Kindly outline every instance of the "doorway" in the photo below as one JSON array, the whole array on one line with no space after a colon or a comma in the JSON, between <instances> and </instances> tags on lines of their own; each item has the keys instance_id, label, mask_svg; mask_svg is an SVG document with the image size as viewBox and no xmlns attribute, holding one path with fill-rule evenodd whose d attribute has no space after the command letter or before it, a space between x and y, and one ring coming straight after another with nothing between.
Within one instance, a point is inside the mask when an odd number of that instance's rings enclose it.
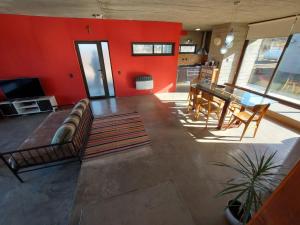
<instances>
[{"instance_id":1,"label":"doorway","mask_svg":"<svg viewBox=\"0 0 300 225\"><path fill-rule=\"evenodd\" d=\"M115 96L114 83L112 73L110 57L109 50L109 45L107 41L76 41L75 44L78 57L87 95L91 99L101 98L114 97Z\"/></svg>"}]
</instances>

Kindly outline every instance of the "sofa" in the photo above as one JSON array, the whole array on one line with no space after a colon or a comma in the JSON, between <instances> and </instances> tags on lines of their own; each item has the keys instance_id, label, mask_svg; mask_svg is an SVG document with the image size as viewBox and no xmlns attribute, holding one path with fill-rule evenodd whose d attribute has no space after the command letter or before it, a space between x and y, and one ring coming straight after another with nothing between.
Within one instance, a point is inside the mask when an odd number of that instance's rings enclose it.
<instances>
[{"instance_id":1,"label":"sofa","mask_svg":"<svg viewBox=\"0 0 300 225\"><path fill-rule=\"evenodd\" d=\"M88 99L82 99L71 109L52 112L19 147L17 150L1 153L0 157L15 176L23 183L23 179L18 174L30 171L73 161L77 161L81 162L82 155L86 144L93 120L93 115L90 107L90 103Z\"/></svg>"}]
</instances>

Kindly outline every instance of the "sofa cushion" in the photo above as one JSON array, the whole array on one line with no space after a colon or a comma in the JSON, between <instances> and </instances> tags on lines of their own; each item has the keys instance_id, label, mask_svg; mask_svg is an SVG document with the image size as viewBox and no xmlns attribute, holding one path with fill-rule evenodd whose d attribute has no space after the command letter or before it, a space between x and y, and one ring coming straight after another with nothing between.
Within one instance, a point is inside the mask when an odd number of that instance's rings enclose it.
<instances>
[{"instance_id":1,"label":"sofa cushion","mask_svg":"<svg viewBox=\"0 0 300 225\"><path fill-rule=\"evenodd\" d=\"M80 121L80 117L76 116L78 115L70 114L64 121L63 123L65 124L70 123L75 125L75 127L77 127Z\"/></svg>"},{"instance_id":2,"label":"sofa cushion","mask_svg":"<svg viewBox=\"0 0 300 225\"><path fill-rule=\"evenodd\" d=\"M89 105L89 99L87 98L83 99L82 98L79 102L86 104L84 105Z\"/></svg>"},{"instance_id":3,"label":"sofa cushion","mask_svg":"<svg viewBox=\"0 0 300 225\"><path fill-rule=\"evenodd\" d=\"M87 105L83 102L78 102L73 108L73 110L80 109L84 111L86 109Z\"/></svg>"},{"instance_id":4,"label":"sofa cushion","mask_svg":"<svg viewBox=\"0 0 300 225\"><path fill-rule=\"evenodd\" d=\"M67 142L71 140L74 134L76 129L75 125L71 123L67 123L60 126L57 130L52 139L51 144L59 144Z\"/></svg>"},{"instance_id":5,"label":"sofa cushion","mask_svg":"<svg viewBox=\"0 0 300 225\"><path fill-rule=\"evenodd\" d=\"M80 119L82 117L83 113L83 109L81 108L75 109L77 108L73 108L73 109L70 114L71 115L75 115L79 117Z\"/></svg>"}]
</instances>

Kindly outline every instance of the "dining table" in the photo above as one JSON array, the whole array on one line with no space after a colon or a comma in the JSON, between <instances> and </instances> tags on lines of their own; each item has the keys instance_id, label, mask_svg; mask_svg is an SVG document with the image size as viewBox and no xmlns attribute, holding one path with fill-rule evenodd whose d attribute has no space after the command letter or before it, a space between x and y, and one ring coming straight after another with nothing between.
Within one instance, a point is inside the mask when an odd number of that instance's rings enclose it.
<instances>
[{"instance_id":1,"label":"dining table","mask_svg":"<svg viewBox=\"0 0 300 225\"><path fill-rule=\"evenodd\" d=\"M241 105L242 109L248 108L260 104L271 104L276 103L276 101L272 99L263 96L237 88L233 86L227 86L229 85L221 86L213 83L201 82L197 82L199 83L194 83L190 85L195 88L201 92L205 92L211 94L211 95L216 97L224 102L218 124L217 129L221 130L224 126L224 124L228 109L231 103L233 102L238 104Z\"/></svg>"}]
</instances>

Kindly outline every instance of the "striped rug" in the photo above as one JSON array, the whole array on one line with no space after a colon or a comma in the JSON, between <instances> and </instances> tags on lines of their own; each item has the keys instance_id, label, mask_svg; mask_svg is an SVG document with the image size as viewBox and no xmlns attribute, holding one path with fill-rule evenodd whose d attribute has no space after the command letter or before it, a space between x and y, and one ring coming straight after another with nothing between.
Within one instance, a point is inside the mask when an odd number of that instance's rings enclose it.
<instances>
[{"instance_id":1,"label":"striped rug","mask_svg":"<svg viewBox=\"0 0 300 225\"><path fill-rule=\"evenodd\" d=\"M85 159L97 156L114 152L121 151L140 146L145 145L150 143L150 139L146 133L145 128L140 115L136 112L130 112L132 113L121 114L117 114L106 116L94 119L87 144L85 150L83 159Z\"/></svg>"}]
</instances>

